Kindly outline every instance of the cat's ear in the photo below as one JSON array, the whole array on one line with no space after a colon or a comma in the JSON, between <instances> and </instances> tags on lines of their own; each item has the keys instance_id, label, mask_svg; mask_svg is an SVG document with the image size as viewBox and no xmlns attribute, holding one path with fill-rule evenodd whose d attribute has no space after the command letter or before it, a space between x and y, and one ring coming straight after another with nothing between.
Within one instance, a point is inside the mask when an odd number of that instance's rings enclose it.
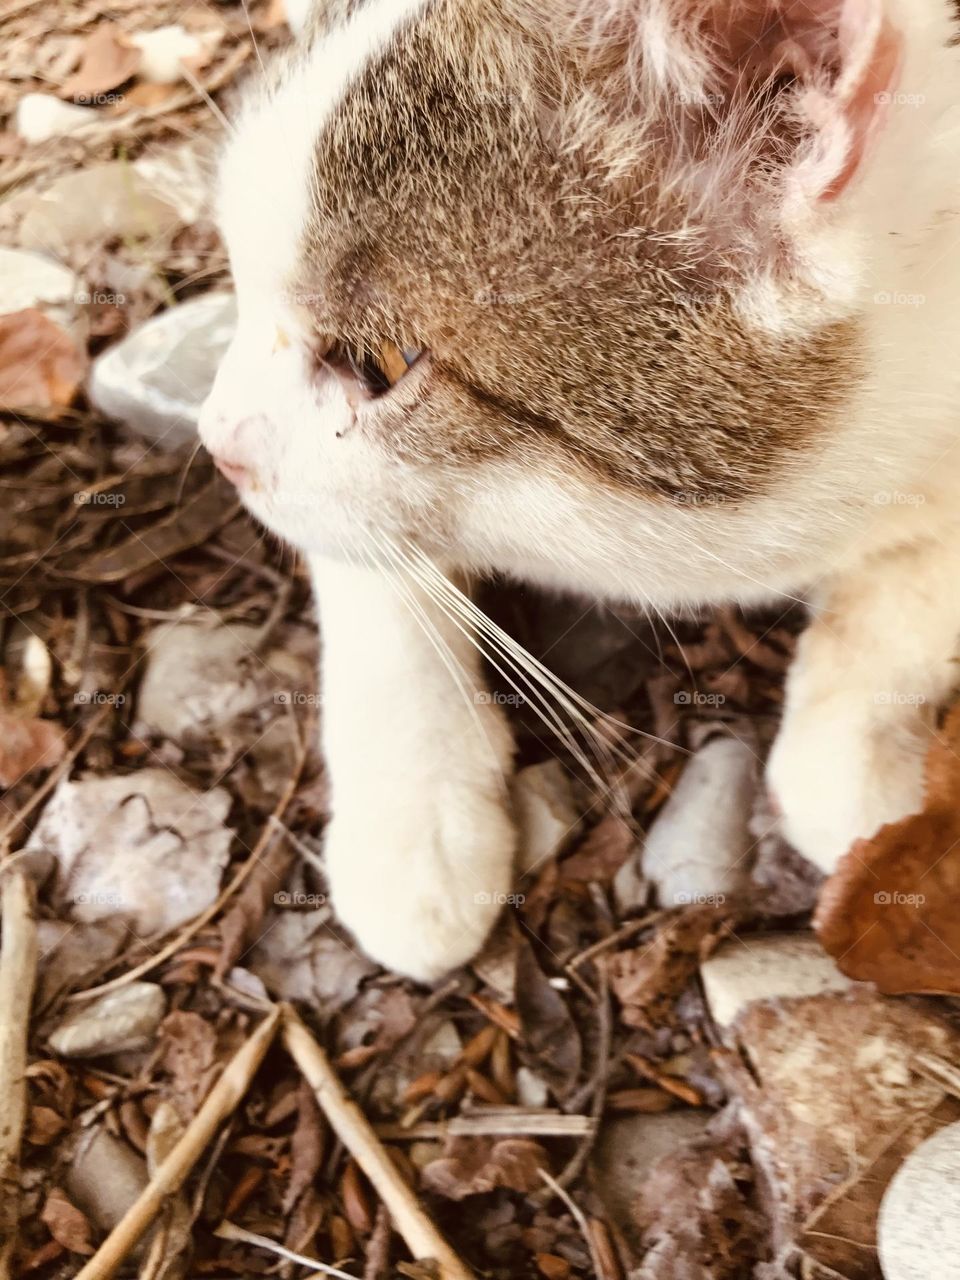
<instances>
[{"instance_id":1,"label":"cat's ear","mask_svg":"<svg viewBox=\"0 0 960 1280\"><path fill-rule=\"evenodd\" d=\"M740 186L756 163L767 176L779 168L797 197L809 203L834 202L848 190L864 167L873 137L896 90L904 54L904 38L890 14L891 0L561 0L559 7L570 15L570 31L579 31L582 51L598 70L595 82L611 104L634 101L638 124L655 128L661 138L672 136L679 142L676 158L704 162L725 185Z\"/></svg>"}]
</instances>

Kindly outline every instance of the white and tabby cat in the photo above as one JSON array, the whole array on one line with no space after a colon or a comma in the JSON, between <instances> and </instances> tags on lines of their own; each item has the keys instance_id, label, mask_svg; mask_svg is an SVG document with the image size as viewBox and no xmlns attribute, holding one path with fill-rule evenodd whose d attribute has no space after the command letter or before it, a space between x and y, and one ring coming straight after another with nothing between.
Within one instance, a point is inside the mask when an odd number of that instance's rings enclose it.
<instances>
[{"instance_id":1,"label":"white and tabby cat","mask_svg":"<svg viewBox=\"0 0 960 1280\"><path fill-rule=\"evenodd\" d=\"M258 518L307 554L316 585L323 638L324 744L334 792L326 852L335 906L364 947L389 966L426 980L465 960L481 945L510 886L514 838L507 794L512 742L500 709L483 696L476 634L509 665L510 641L485 627L454 584L490 572L660 609L801 595L812 604L768 777L788 839L826 870L860 836L918 806L924 749L953 682L960 620L960 58L950 0L319 0L299 48L252 84L222 164L219 211L239 293L240 325L203 416L202 438Z\"/></svg>"}]
</instances>

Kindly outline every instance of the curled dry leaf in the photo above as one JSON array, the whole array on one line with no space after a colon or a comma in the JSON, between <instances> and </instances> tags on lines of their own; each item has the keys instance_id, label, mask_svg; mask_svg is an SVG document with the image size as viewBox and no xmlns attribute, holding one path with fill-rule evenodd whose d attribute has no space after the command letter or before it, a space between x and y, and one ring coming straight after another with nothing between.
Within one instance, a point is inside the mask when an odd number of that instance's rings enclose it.
<instances>
[{"instance_id":1,"label":"curled dry leaf","mask_svg":"<svg viewBox=\"0 0 960 1280\"><path fill-rule=\"evenodd\" d=\"M113 23L101 23L87 39L82 52L80 67L62 85L58 96L82 101L90 101L115 89L135 75L142 61L142 52L129 41L122 30Z\"/></svg>"},{"instance_id":2,"label":"curled dry leaf","mask_svg":"<svg viewBox=\"0 0 960 1280\"><path fill-rule=\"evenodd\" d=\"M18 716L8 712L0 711L0 786L9 787L34 770L52 767L64 757L66 743L64 731L57 724L43 720Z\"/></svg>"},{"instance_id":3,"label":"curled dry leaf","mask_svg":"<svg viewBox=\"0 0 960 1280\"><path fill-rule=\"evenodd\" d=\"M563 998L551 984L539 965L531 945L525 938L518 943L517 958L516 1007L520 1018L522 1042L536 1058L532 1064L561 1102L570 1092L578 1079L582 1058L582 1044L577 1027Z\"/></svg>"},{"instance_id":4,"label":"curled dry leaf","mask_svg":"<svg viewBox=\"0 0 960 1280\"><path fill-rule=\"evenodd\" d=\"M0 409L8 411L31 411L47 413L65 408L72 402L85 373L86 359L70 335L38 308L29 308L0 317Z\"/></svg>"},{"instance_id":5,"label":"curled dry leaf","mask_svg":"<svg viewBox=\"0 0 960 1280\"><path fill-rule=\"evenodd\" d=\"M497 1139L481 1137L455 1138L446 1146L444 1155L426 1165L423 1171L423 1186L454 1201L473 1195L486 1193L502 1187L528 1194L541 1186L540 1168L550 1168L546 1150L537 1142L524 1138Z\"/></svg>"},{"instance_id":6,"label":"curled dry leaf","mask_svg":"<svg viewBox=\"0 0 960 1280\"><path fill-rule=\"evenodd\" d=\"M928 756L926 802L923 812L882 827L873 838L857 841L823 888L814 923L824 948L834 956L841 971L851 978L874 982L884 994L960 994L960 918L956 910L960 885L960 708L955 706Z\"/></svg>"},{"instance_id":7,"label":"curled dry leaf","mask_svg":"<svg viewBox=\"0 0 960 1280\"><path fill-rule=\"evenodd\" d=\"M91 1239L92 1227L86 1216L71 1202L63 1191L58 1188L52 1188L48 1195L41 1216L42 1220L55 1240L70 1252L88 1257L95 1252Z\"/></svg>"}]
</instances>

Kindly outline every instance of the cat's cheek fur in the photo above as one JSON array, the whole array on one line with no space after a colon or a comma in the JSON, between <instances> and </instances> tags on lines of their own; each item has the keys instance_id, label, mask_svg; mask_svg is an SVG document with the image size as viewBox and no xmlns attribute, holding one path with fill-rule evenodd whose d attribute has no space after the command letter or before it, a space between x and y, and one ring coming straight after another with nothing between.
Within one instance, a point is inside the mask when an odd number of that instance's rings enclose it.
<instances>
[{"instance_id":1,"label":"cat's cheek fur","mask_svg":"<svg viewBox=\"0 0 960 1280\"><path fill-rule=\"evenodd\" d=\"M470 640L413 582L313 556L310 563L318 603L322 640L322 737L331 785L332 817L325 836L325 859L333 906L364 950L384 964L419 981L431 981L470 959L481 947L510 893L516 840L508 801L513 745L503 714L485 692L477 652Z\"/></svg>"}]
</instances>

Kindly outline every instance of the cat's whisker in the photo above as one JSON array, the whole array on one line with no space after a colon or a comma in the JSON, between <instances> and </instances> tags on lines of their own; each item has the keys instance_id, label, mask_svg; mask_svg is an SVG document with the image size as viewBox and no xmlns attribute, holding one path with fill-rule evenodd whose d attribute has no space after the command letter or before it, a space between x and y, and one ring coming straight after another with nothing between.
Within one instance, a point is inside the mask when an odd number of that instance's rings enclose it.
<instances>
[{"instance_id":1,"label":"cat's whisker","mask_svg":"<svg viewBox=\"0 0 960 1280\"><path fill-rule=\"evenodd\" d=\"M479 735L489 748L505 794L508 792L508 779L504 776L496 751L487 734L470 691L465 682L463 673L449 647L432 622L427 612L418 601L399 571L395 572L383 562L382 557L375 557L361 551L361 562L365 567L380 573L391 589L406 607L438 656L468 708ZM341 550L345 550L340 539Z\"/></svg>"},{"instance_id":2,"label":"cat's whisker","mask_svg":"<svg viewBox=\"0 0 960 1280\"><path fill-rule=\"evenodd\" d=\"M438 606L469 641L478 652L525 702L553 734L560 738L578 764L601 791L608 792L610 785L599 773L557 713L531 679L506 652L487 636L488 646L492 644L493 653L481 643L473 619L465 612L459 599L443 592L439 583L424 575L419 567L397 547L387 541L381 549L385 554L400 557L409 572L431 596ZM505 670L501 662L513 663L514 671ZM517 683L517 676L524 681L524 687Z\"/></svg>"}]
</instances>

